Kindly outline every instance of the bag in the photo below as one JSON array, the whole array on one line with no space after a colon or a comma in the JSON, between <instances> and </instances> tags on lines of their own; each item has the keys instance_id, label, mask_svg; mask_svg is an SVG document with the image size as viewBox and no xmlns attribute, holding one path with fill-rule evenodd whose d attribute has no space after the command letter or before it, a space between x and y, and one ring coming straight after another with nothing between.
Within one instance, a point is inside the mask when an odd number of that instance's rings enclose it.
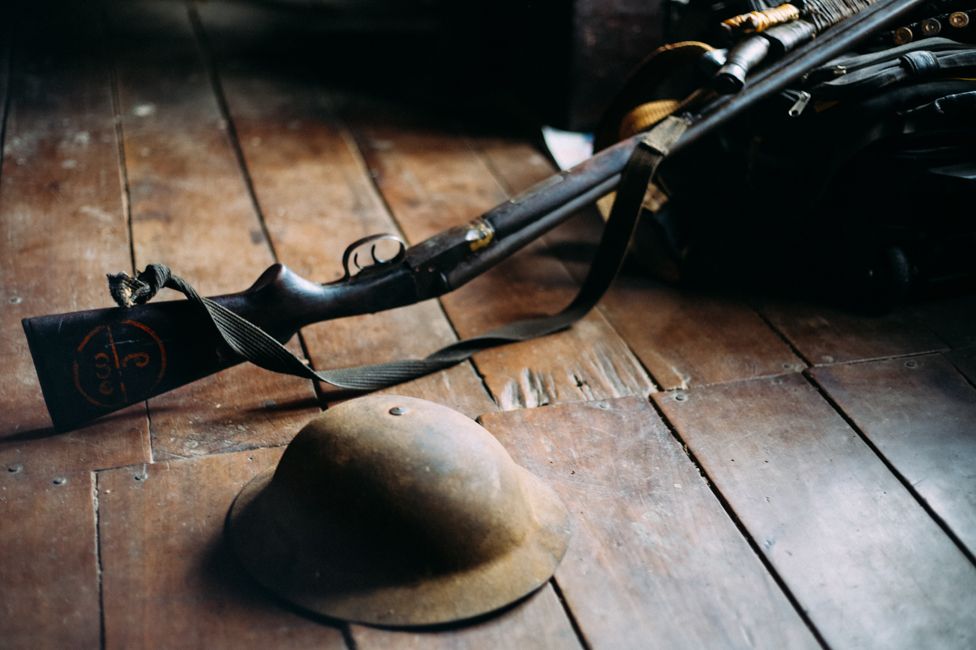
<instances>
[{"instance_id":1,"label":"bag","mask_svg":"<svg viewBox=\"0 0 976 650\"><path fill-rule=\"evenodd\" d=\"M881 308L914 296L971 288L976 280L976 220L973 216L976 183L976 45L937 36L895 46L877 47L839 58L807 75L803 82L773 98L715 136L665 161L657 181L669 200L646 211L637 240L639 246L651 246L657 274L687 282L754 286L796 293L799 288ZM629 114L618 102L608 122L625 123ZM721 64L721 52L703 50L702 61ZM660 102L655 86L643 97Z\"/></svg>"}]
</instances>

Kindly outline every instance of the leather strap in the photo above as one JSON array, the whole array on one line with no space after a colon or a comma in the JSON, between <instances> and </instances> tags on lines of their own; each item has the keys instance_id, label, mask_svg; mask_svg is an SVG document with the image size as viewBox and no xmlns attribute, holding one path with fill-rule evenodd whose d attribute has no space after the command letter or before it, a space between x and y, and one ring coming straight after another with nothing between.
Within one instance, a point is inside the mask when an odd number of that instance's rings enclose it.
<instances>
[{"instance_id":1,"label":"leather strap","mask_svg":"<svg viewBox=\"0 0 976 650\"><path fill-rule=\"evenodd\" d=\"M266 332L234 312L207 298L200 296L186 281L174 275L166 265L151 264L136 279L123 274L109 277L111 293L119 305L124 307L148 301L162 287L174 288L205 310L222 340L241 357L265 369L325 382L340 388L364 391L380 389L440 370L466 360L479 351L505 344L528 340L564 329L587 314L603 295L620 269L639 218L643 197L661 162L689 125L687 120L671 115L646 134L633 153L623 173L614 204L595 257L578 293L572 302L557 314L514 322L479 336L459 341L420 359L410 359L338 369L315 371Z\"/></svg>"}]
</instances>

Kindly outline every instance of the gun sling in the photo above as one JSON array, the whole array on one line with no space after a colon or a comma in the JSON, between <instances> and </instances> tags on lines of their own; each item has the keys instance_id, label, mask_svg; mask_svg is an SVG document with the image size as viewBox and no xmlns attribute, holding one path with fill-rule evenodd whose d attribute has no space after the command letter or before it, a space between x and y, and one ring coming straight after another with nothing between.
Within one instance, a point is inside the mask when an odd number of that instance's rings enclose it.
<instances>
[{"instance_id":1,"label":"gun sling","mask_svg":"<svg viewBox=\"0 0 976 650\"><path fill-rule=\"evenodd\" d=\"M614 203L593 261L577 295L568 306L556 314L517 321L481 335L456 342L437 351L422 359L409 359L338 369L316 371L293 354L273 337L248 320L214 301L199 295L186 281L175 275L163 264L150 264L136 279L123 274L109 277L112 296L120 306L147 303L162 286L179 291L206 313L221 338L229 348L245 359L268 370L325 382L340 388L364 391L380 389L438 371L466 360L479 351L500 345L528 340L564 329L587 314L607 290L622 265L629 244L637 224L646 189L672 145L679 139L689 125L685 119L671 116L667 118L641 138L624 170Z\"/></svg>"}]
</instances>

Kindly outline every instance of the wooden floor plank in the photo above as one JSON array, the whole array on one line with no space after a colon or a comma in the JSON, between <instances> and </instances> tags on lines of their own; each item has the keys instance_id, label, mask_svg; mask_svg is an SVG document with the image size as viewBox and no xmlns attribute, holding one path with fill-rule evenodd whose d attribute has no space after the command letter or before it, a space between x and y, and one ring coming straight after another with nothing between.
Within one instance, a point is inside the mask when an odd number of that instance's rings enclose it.
<instances>
[{"instance_id":1,"label":"wooden floor plank","mask_svg":"<svg viewBox=\"0 0 976 650\"><path fill-rule=\"evenodd\" d=\"M387 116L370 115L369 120L355 119L354 126L366 159L384 197L411 243L474 218L508 198L463 136L423 124L400 123ZM602 315L594 311L577 326L551 336L526 343L501 347L476 355L475 364L500 407L507 409L647 393L655 388L649 377ZM510 259L442 299L445 311L461 337L473 336L518 319L556 312L568 304L577 290L576 282L539 241Z\"/></svg>"},{"instance_id":2,"label":"wooden floor plank","mask_svg":"<svg viewBox=\"0 0 976 650\"><path fill-rule=\"evenodd\" d=\"M148 645L159 646L249 648L345 648L341 630L306 618L282 607L248 577L225 544L224 520L235 495L248 480L276 462L282 450L264 449L101 472L98 477L105 639L106 648L128 648Z\"/></svg>"},{"instance_id":3,"label":"wooden floor plank","mask_svg":"<svg viewBox=\"0 0 976 650\"><path fill-rule=\"evenodd\" d=\"M136 266L163 261L204 295L244 290L274 260L239 167L209 76L184 5L170 2L139 2L113 8L110 14L119 84L126 161L130 193ZM311 383L243 365L149 401L154 453L160 459L285 443L318 408ZM301 352L293 340L292 350Z\"/></svg>"},{"instance_id":4,"label":"wooden floor plank","mask_svg":"<svg viewBox=\"0 0 976 650\"><path fill-rule=\"evenodd\" d=\"M137 265L165 261L207 293L240 290L277 256L307 278L336 279L343 246L361 235L399 228L412 241L469 219L552 170L528 142L452 132L423 108L398 102L392 112L359 98L349 102L357 143L330 109L344 86L322 85L329 69L367 94L396 96L412 82L356 76L333 40L321 54L330 14L232 2L138 1L107 8L111 39L97 27L98 14L83 3L45 3L8 28L16 41L9 84L0 59L0 101L11 92L0 175L0 359L0 615L1 647L513 647L816 647L813 626L831 647L975 647L976 639L975 517L971 470L976 364L970 297L915 306L878 321L791 305L764 308L788 342L736 296L702 296L649 281L641 272L625 274L596 312L564 335L480 354L475 361L392 390L451 404L468 414L561 402L558 406L490 414L484 420L518 459L558 489L576 517L575 537L555 582L506 612L465 627L419 633L322 624L280 603L250 582L223 542L224 515L241 484L277 460L281 449L235 450L284 444L320 406L312 385L244 366L151 402L151 427L159 464L153 465L146 408L142 404L65 436L51 432L18 320L26 316L109 305L103 272L131 269L127 201L130 196ZM590 211L491 274L445 300L305 329L304 348L319 368L414 356L519 316L557 310L574 294L601 223ZM600 399L652 391L651 374L666 388L693 388L655 397L715 486L710 487L645 398ZM789 344L804 357L831 404L797 372L806 366ZM319 21L299 43L281 28ZM120 122L113 120L112 66L119 80ZM789 376L709 387L697 385L785 373ZM197 38L196 9L213 40ZM863 433L863 439L835 411L839 408ZM383 69L380 55L363 69ZM393 78L411 72L403 61Z\"/></svg>"},{"instance_id":5,"label":"wooden floor plank","mask_svg":"<svg viewBox=\"0 0 976 650\"><path fill-rule=\"evenodd\" d=\"M92 501L92 472L78 471L54 474L27 467L0 470L0 548L0 645L9 648L35 648L98 647L100 640L98 567L95 536L95 517Z\"/></svg>"},{"instance_id":6,"label":"wooden floor plank","mask_svg":"<svg viewBox=\"0 0 976 650\"><path fill-rule=\"evenodd\" d=\"M551 650L581 648L580 643L553 589L548 584L526 600L501 614L471 625L464 625L439 632L429 632L392 631L356 625L352 626L351 633L357 649L394 648L405 650L478 650L482 648L507 648Z\"/></svg>"},{"instance_id":7,"label":"wooden floor plank","mask_svg":"<svg viewBox=\"0 0 976 650\"><path fill-rule=\"evenodd\" d=\"M972 465L976 454L976 437L973 432L976 421L976 390L942 355L927 355L918 357L818 368L813 373L813 377L860 430L969 549L970 553L976 552L976 468Z\"/></svg>"},{"instance_id":8,"label":"wooden floor plank","mask_svg":"<svg viewBox=\"0 0 976 650\"><path fill-rule=\"evenodd\" d=\"M885 358L942 350L947 346L925 323L923 319L910 308L902 307L883 315L871 316L809 303L770 303L762 306L762 311L773 325L784 335L811 364L816 365Z\"/></svg>"},{"instance_id":9,"label":"wooden floor plank","mask_svg":"<svg viewBox=\"0 0 976 650\"><path fill-rule=\"evenodd\" d=\"M830 646L841 648L969 648L976 642L976 569L876 456L802 376L793 376L720 385L655 398L688 446Z\"/></svg>"},{"instance_id":10,"label":"wooden floor plank","mask_svg":"<svg viewBox=\"0 0 976 650\"><path fill-rule=\"evenodd\" d=\"M817 642L735 526L646 399L625 399L485 415L483 422L512 453L515 459L556 488L574 516L574 534L569 551L555 574L563 594L589 643L595 648L817 647Z\"/></svg>"},{"instance_id":11,"label":"wooden floor plank","mask_svg":"<svg viewBox=\"0 0 976 650\"><path fill-rule=\"evenodd\" d=\"M919 304L916 309L922 321L952 347L962 347L976 345L976 296L966 295Z\"/></svg>"},{"instance_id":12,"label":"wooden floor plank","mask_svg":"<svg viewBox=\"0 0 976 650\"><path fill-rule=\"evenodd\" d=\"M144 405L134 406L108 420L69 434L53 434L20 320L29 317L111 305L104 277L107 271L130 270L129 240L118 171L119 161L113 114L110 77L96 50L99 29L89 13L67 5L59 11L25 11L11 31L16 34L9 91L10 95L0 176L0 316L0 366L0 465L19 463L39 471L63 472L75 468L99 468L148 459L148 432Z\"/></svg>"},{"instance_id":13,"label":"wooden floor plank","mask_svg":"<svg viewBox=\"0 0 976 650\"><path fill-rule=\"evenodd\" d=\"M650 279L645 269L628 267L624 269L598 307L662 388L671 389L797 371L805 366L746 303L736 298L677 290ZM520 191L553 173L553 167L540 153L524 143L500 138L479 138L478 145L494 171L511 192ZM584 277L603 226L596 209L589 209L551 232L546 238L577 279Z\"/></svg>"},{"instance_id":14,"label":"wooden floor plank","mask_svg":"<svg viewBox=\"0 0 976 650\"><path fill-rule=\"evenodd\" d=\"M952 351L945 355L970 382L971 384L976 385L976 347L968 347Z\"/></svg>"},{"instance_id":15,"label":"wooden floor plank","mask_svg":"<svg viewBox=\"0 0 976 650\"><path fill-rule=\"evenodd\" d=\"M274 12L262 7L210 3L200 6L200 16L218 60L233 62L219 67L221 83L278 259L300 274L317 281L333 281L342 276L341 259L345 246L367 235L398 231L383 205L348 134L336 120L314 74L299 53L287 49L289 39L269 40L262 29L274 20ZM302 330L311 359L317 368L345 367L401 358L421 357L457 339L438 303L431 301L389 312L317 324ZM494 407L470 363L391 388L399 394L437 400L474 417ZM326 387L326 399L335 393Z\"/></svg>"}]
</instances>

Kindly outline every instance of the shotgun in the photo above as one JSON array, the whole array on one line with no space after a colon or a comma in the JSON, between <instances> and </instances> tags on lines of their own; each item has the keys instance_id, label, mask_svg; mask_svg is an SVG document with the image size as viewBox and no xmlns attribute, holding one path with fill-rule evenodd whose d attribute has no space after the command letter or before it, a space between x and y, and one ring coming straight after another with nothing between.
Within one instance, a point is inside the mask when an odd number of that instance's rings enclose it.
<instances>
[{"instance_id":1,"label":"shotgun","mask_svg":"<svg viewBox=\"0 0 976 650\"><path fill-rule=\"evenodd\" d=\"M280 264L271 265L246 291L210 299L217 305L249 321L280 342L286 342L305 325L326 320L386 310L441 296L483 273L578 211L615 189L643 135L636 135L604 150L579 165L539 183L469 223L451 228L409 248L399 241L396 254L381 259L376 252L379 240L392 238L387 235L369 237L351 244L343 254L344 277L334 282L321 285L302 278ZM100 416L179 387L241 362L244 358L225 343L205 311L189 300L145 303L131 308L109 308L23 319L23 324L41 388L55 429L68 430ZM685 117L690 124L669 152L684 149L814 69L846 51L862 39L921 5L924 0L881 0L753 75L738 94L712 98L695 114ZM361 265L358 257L368 249L373 262ZM599 257L611 232L609 226L600 247Z\"/></svg>"}]
</instances>

